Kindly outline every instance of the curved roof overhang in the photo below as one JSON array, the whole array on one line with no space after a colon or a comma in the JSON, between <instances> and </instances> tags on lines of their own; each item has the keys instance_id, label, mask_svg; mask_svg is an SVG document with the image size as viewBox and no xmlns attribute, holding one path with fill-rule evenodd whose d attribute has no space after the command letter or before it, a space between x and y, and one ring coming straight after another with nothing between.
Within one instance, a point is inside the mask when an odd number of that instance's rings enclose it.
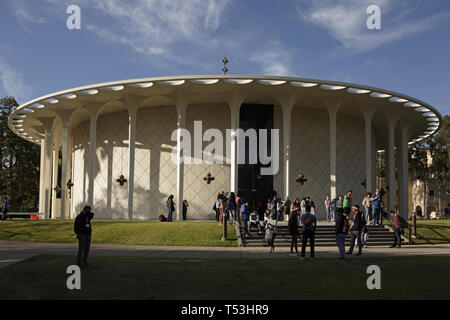
<instances>
[{"instance_id":1,"label":"curved roof overhang","mask_svg":"<svg viewBox=\"0 0 450 320\"><path fill-rule=\"evenodd\" d=\"M31 142L39 144L45 132L43 119L52 119L65 111L77 111L71 120L75 125L90 118L87 111L91 105L103 106L101 115L126 109L128 101L139 101L139 106L146 107L174 104L181 96L188 103L226 103L234 90L245 98L244 102L255 103L267 103L267 99L280 103L288 98L294 101L294 106L324 105L328 102L340 100L342 106L338 112L352 112L357 109L361 117L365 107L376 110L373 119L374 127L387 127L385 118L393 114L409 127L410 144L426 138L438 131L442 123L442 116L435 108L423 101L400 93L367 86L350 83L301 78L269 76L231 75L194 75L188 76L158 77L109 82L78 87L49 94L24 103L14 110L8 120L9 128L17 135Z\"/></svg>"}]
</instances>

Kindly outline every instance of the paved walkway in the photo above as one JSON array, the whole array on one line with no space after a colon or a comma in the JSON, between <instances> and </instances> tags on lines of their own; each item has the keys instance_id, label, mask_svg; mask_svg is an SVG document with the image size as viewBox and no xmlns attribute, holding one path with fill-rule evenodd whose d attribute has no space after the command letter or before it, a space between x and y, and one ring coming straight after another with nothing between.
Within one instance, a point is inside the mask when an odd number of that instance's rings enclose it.
<instances>
[{"instance_id":1,"label":"paved walkway","mask_svg":"<svg viewBox=\"0 0 450 320\"><path fill-rule=\"evenodd\" d=\"M289 248L284 247L276 248L274 253L269 254L269 248L263 247L252 248L238 247L203 247L181 246L155 246L91 244L90 256L140 256L170 258L224 259L263 258L277 259L278 258L293 258L289 256ZM77 244L49 243L14 241L10 241L0 240L0 268L4 267L39 254L73 255L75 259L77 252ZM382 256L432 255L450 255L450 244L438 244L436 245L423 245L405 246L400 249L384 247L375 247L363 249L363 256L373 257ZM338 258L338 251L337 247L316 247L316 258ZM307 257L309 252L309 246L307 252Z\"/></svg>"}]
</instances>

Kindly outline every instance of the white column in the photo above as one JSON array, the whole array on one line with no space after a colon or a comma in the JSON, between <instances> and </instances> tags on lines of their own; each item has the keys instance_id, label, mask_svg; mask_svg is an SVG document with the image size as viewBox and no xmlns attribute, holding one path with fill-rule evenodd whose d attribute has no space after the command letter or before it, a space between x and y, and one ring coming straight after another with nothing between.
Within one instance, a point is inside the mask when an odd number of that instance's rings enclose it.
<instances>
[{"instance_id":1,"label":"white column","mask_svg":"<svg viewBox=\"0 0 450 320\"><path fill-rule=\"evenodd\" d=\"M44 213L43 219L49 218L51 209L50 206L52 194L52 135L51 133L54 120L54 116L49 118L35 118L43 124L44 128L44 137L43 141L44 147L42 151L42 140L41 143L41 166L43 177L41 175L42 200L42 207L40 204L40 212Z\"/></svg>"},{"instance_id":2,"label":"white column","mask_svg":"<svg viewBox=\"0 0 450 320\"><path fill-rule=\"evenodd\" d=\"M53 171L52 178L51 193L52 201L51 219L56 219L56 212L57 208L56 203L56 193L55 189L58 184L58 169L59 151L59 147L55 143L54 148L52 155L53 159L52 164L52 173Z\"/></svg>"},{"instance_id":3,"label":"white column","mask_svg":"<svg viewBox=\"0 0 450 320\"><path fill-rule=\"evenodd\" d=\"M327 101L326 106L328 110L329 116L329 123L330 135L329 139L330 149L330 196L332 199L336 193L337 195L337 191L336 184L337 186L336 153L336 144L337 140L336 129L336 125L337 113L341 104L341 101Z\"/></svg>"},{"instance_id":4,"label":"white column","mask_svg":"<svg viewBox=\"0 0 450 320\"><path fill-rule=\"evenodd\" d=\"M230 187L230 191L236 193L238 192L238 174L237 151L238 153L237 147L237 143L238 143L237 139L236 130L239 129L240 109L241 102L237 102L230 105L231 115L231 123L230 125L232 130L233 130L231 138L230 155L230 168L231 172Z\"/></svg>"},{"instance_id":5,"label":"white column","mask_svg":"<svg viewBox=\"0 0 450 320\"><path fill-rule=\"evenodd\" d=\"M375 109L371 107L366 107L368 108L364 108L363 113L365 124L365 152L366 166L365 171L366 187L366 191L371 191L372 187L372 166L373 168L372 161L373 163L372 154L373 156L372 149L372 119Z\"/></svg>"},{"instance_id":6,"label":"white column","mask_svg":"<svg viewBox=\"0 0 450 320\"><path fill-rule=\"evenodd\" d=\"M409 209L408 204L409 204L408 199L408 142L409 136L408 132L410 127L402 123L401 132L401 138L399 152L400 156L399 177L399 193L399 211L401 216L406 219L408 218Z\"/></svg>"},{"instance_id":7,"label":"white column","mask_svg":"<svg viewBox=\"0 0 450 320\"><path fill-rule=\"evenodd\" d=\"M39 213L43 213L44 212L45 192L44 188L45 182L45 139L40 139L40 177L39 198Z\"/></svg>"},{"instance_id":8,"label":"white column","mask_svg":"<svg viewBox=\"0 0 450 320\"><path fill-rule=\"evenodd\" d=\"M394 155L395 151L394 152L395 142L395 130L398 119L398 117L394 116L388 116L388 152L387 156L388 182L388 188L389 186L388 195L388 206L389 210L394 210L395 208L395 159Z\"/></svg>"},{"instance_id":9,"label":"white column","mask_svg":"<svg viewBox=\"0 0 450 320\"><path fill-rule=\"evenodd\" d=\"M92 113L89 115L90 125L90 134L89 147L89 151L88 184L89 182L88 189L88 202L87 200L89 206L93 207L94 189L95 170L96 150L96 138L97 118L97 114Z\"/></svg>"},{"instance_id":10,"label":"white column","mask_svg":"<svg viewBox=\"0 0 450 320\"><path fill-rule=\"evenodd\" d=\"M290 163L291 141L291 119L292 107L287 108L283 108L283 132L284 154L284 199L290 196Z\"/></svg>"},{"instance_id":11,"label":"white column","mask_svg":"<svg viewBox=\"0 0 450 320\"><path fill-rule=\"evenodd\" d=\"M187 103L183 102L177 102L176 106L177 112L177 158L176 162L177 168L177 180L175 200L176 206L176 219L179 221L182 217L181 215L183 207L183 203L184 173L184 156L181 152L181 137L182 139L181 131L186 128L186 119Z\"/></svg>"},{"instance_id":12,"label":"white column","mask_svg":"<svg viewBox=\"0 0 450 320\"><path fill-rule=\"evenodd\" d=\"M66 199L67 169L68 157L69 133L70 127L68 123L63 122L62 131L62 155L61 178L61 209L60 218L65 220L66 216Z\"/></svg>"},{"instance_id":13,"label":"white column","mask_svg":"<svg viewBox=\"0 0 450 320\"><path fill-rule=\"evenodd\" d=\"M376 139L375 134L375 130L372 129L372 167L371 171L372 175L372 183L370 187L371 192L374 193L377 186L376 175L377 155Z\"/></svg>"},{"instance_id":14,"label":"white column","mask_svg":"<svg viewBox=\"0 0 450 320\"><path fill-rule=\"evenodd\" d=\"M289 95L278 96L281 105L283 116L283 142L284 146L282 150L283 150L284 174L283 178L284 192L284 199L290 196L290 166L291 144L291 132L292 116L292 112L294 105L298 98L298 96L293 94Z\"/></svg>"},{"instance_id":15,"label":"white column","mask_svg":"<svg viewBox=\"0 0 450 320\"><path fill-rule=\"evenodd\" d=\"M134 190L134 181L135 159L135 150L136 128L136 119L138 107L128 107L129 119L129 143L128 154L129 162L128 193L128 219L132 220L133 216Z\"/></svg>"},{"instance_id":16,"label":"white column","mask_svg":"<svg viewBox=\"0 0 450 320\"><path fill-rule=\"evenodd\" d=\"M45 145L45 156L44 163L45 161L44 170L45 174L44 185L44 213L44 218L48 218L50 215L50 208L52 189L52 136L50 132L46 130Z\"/></svg>"}]
</instances>

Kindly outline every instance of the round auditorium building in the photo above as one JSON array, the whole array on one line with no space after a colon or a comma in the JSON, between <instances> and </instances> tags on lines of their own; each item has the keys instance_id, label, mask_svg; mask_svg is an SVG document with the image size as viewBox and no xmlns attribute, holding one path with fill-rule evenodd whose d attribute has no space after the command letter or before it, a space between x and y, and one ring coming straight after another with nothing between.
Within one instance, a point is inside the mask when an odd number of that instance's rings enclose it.
<instances>
[{"instance_id":1,"label":"round auditorium building","mask_svg":"<svg viewBox=\"0 0 450 320\"><path fill-rule=\"evenodd\" d=\"M353 192L353 203L360 204L366 191L376 191L376 155L379 150L386 150L387 168L387 190L383 199L386 207L392 209L397 197L397 207L403 217L408 216L408 145L432 135L441 126L442 117L436 109L425 102L404 94L358 84L302 78L240 75L201 75L145 78L88 85L46 95L22 104L9 117L9 127L16 135L41 146L39 211L47 218L74 218L88 203L99 219L145 220L156 219L162 214L167 215L166 200L172 194L176 205L175 218L181 219L183 199L188 201L188 219L213 219L213 206L220 191L234 192L255 207L275 194L282 199L310 196L316 204L315 215L325 220L324 196Z\"/></svg>"}]
</instances>

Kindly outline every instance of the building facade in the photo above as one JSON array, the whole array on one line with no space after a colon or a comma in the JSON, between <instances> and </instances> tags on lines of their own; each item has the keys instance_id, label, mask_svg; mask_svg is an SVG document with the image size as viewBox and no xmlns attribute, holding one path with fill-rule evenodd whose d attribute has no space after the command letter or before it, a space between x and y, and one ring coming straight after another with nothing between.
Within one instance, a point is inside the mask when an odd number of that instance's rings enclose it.
<instances>
[{"instance_id":1,"label":"building facade","mask_svg":"<svg viewBox=\"0 0 450 320\"><path fill-rule=\"evenodd\" d=\"M18 107L9 118L10 129L23 138L41 145L40 211L48 218L74 218L86 203L91 205L99 219L156 219L167 211L165 202L170 194L175 195L176 217L180 220L184 198L189 202L188 219L210 219L218 191L233 191L252 203L263 202L275 192L281 198L310 197L315 201L318 218L325 218L324 200L326 195L343 194L353 191L353 203L360 204L366 191L376 191L375 164L377 150L386 150L388 154L388 189L384 199L389 208L393 205L396 191L395 170L399 173L398 191L401 215L408 216L408 175L407 148L409 144L422 139L438 130L442 120L441 115L427 103L402 94L355 84L299 78L257 76L209 75L136 79L91 85L58 92L35 99ZM261 175L261 161L252 164L248 160L249 138L242 152L234 130L239 129L278 132L278 139L268 143L271 157L279 160L278 170L271 175ZM224 139L214 142L221 147L210 154L216 163L205 161L212 139L206 132L213 132ZM192 152L183 151L184 131L192 134ZM303 184L296 181L300 173L307 179ZM201 123L201 132L196 132L196 124ZM244 163L239 160L244 153L247 157ZM397 148L397 162L393 156ZM200 146L200 154L194 147Z\"/></svg>"}]
</instances>

